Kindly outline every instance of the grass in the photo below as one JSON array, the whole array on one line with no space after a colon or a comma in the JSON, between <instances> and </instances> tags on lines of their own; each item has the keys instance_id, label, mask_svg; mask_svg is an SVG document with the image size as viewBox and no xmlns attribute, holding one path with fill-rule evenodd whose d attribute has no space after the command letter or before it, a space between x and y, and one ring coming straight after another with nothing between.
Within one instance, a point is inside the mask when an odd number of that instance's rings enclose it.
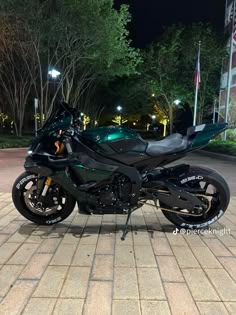
<instances>
[{"instance_id":1,"label":"grass","mask_svg":"<svg viewBox=\"0 0 236 315\"><path fill-rule=\"evenodd\" d=\"M236 142L234 141L223 141L218 139L216 140L211 141L205 149L205 150L218 153L234 156L236 156Z\"/></svg>"},{"instance_id":2,"label":"grass","mask_svg":"<svg viewBox=\"0 0 236 315\"><path fill-rule=\"evenodd\" d=\"M28 147L30 144L32 140L32 136L27 136L17 137L13 135L0 135L0 149L11 148L17 148Z\"/></svg>"}]
</instances>

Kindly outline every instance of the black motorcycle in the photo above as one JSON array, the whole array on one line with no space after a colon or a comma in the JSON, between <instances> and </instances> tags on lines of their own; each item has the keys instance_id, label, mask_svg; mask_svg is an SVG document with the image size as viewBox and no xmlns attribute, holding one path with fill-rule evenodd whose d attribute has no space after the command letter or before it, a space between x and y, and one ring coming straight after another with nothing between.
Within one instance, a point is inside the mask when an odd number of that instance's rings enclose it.
<instances>
[{"instance_id":1,"label":"black motorcycle","mask_svg":"<svg viewBox=\"0 0 236 315\"><path fill-rule=\"evenodd\" d=\"M24 166L26 171L16 179L12 190L13 201L18 211L26 218L38 224L51 225L64 220L71 214L77 201L80 213L97 214L127 214L127 219L122 238L126 236L129 219L132 212L151 201L162 210L167 219L180 228L193 229L204 228L216 221L223 215L227 208L230 198L229 188L223 177L215 171L209 168L182 164L176 166L166 167L170 163L183 157L189 152L199 149L207 145L209 141L227 128L227 124L201 125L189 128L185 137L180 134L174 134L160 141L145 141L134 131L122 126L114 127L102 127L92 128L84 131L80 131L80 114L66 104L62 102L48 119L33 142L28 152Z\"/></svg>"}]
</instances>

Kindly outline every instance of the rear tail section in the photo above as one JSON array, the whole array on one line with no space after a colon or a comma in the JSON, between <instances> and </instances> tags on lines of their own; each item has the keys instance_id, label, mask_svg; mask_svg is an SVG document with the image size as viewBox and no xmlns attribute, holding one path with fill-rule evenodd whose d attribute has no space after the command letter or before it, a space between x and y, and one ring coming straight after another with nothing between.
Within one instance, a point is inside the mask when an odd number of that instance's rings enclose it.
<instances>
[{"instance_id":1,"label":"rear tail section","mask_svg":"<svg viewBox=\"0 0 236 315\"><path fill-rule=\"evenodd\" d=\"M187 132L187 137L190 142L190 150L195 150L205 146L209 143L209 141L217 136L228 128L228 124L226 123L221 123L219 124L206 124L190 127Z\"/></svg>"}]
</instances>

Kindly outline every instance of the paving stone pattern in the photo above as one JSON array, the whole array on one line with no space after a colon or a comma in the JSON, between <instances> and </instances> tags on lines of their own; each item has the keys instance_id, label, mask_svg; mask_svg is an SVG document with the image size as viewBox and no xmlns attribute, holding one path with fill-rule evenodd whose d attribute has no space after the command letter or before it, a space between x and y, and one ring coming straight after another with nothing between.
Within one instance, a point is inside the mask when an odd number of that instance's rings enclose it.
<instances>
[{"instance_id":1,"label":"paving stone pattern","mask_svg":"<svg viewBox=\"0 0 236 315\"><path fill-rule=\"evenodd\" d=\"M41 314L127 315L146 315L231 314L236 314L236 197L232 198L229 208L223 218L211 227L217 230L216 234L207 234L203 233L199 235L173 234L175 227L165 219L162 213L151 206L145 206L133 214L129 233L125 241L120 241L122 225L126 218L120 215L94 216L79 215L76 209L67 220L54 226L38 226L24 219L15 209L12 203L10 193L0 193L0 315ZM224 231L230 234L220 235Z\"/></svg>"}]
</instances>

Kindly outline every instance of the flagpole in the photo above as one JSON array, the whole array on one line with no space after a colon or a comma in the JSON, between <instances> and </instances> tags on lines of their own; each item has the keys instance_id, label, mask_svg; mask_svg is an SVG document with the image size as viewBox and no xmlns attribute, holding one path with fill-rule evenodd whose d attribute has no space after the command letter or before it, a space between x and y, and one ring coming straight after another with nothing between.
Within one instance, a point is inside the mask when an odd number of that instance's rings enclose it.
<instances>
[{"instance_id":1,"label":"flagpole","mask_svg":"<svg viewBox=\"0 0 236 315\"><path fill-rule=\"evenodd\" d=\"M230 43L230 50L229 65L227 83L227 92L225 108L225 123L229 123L228 122L229 107L230 99L231 86L232 72L232 68L233 50L233 39L234 33L235 15L235 0L233 0L233 10L232 25ZM228 140L227 139L227 133L225 130L224 135L224 141Z\"/></svg>"},{"instance_id":2,"label":"flagpole","mask_svg":"<svg viewBox=\"0 0 236 315\"><path fill-rule=\"evenodd\" d=\"M197 79L195 93L195 98L194 113L193 126L196 126L197 120L197 116L198 102L198 98L199 82L200 84L199 79L199 75L201 74L197 73ZM199 40L199 44L198 59L198 65L199 67L200 57L200 53L201 43ZM198 71L200 70L199 68Z\"/></svg>"},{"instance_id":3,"label":"flagpole","mask_svg":"<svg viewBox=\"0 0 236 315\"><path fill-rule=\"evenodd\" d=\"M228 0L226 0L225 9L225 26L229 25L227 24L228 20L227 21L228 15Z\"/></svg>"}]
</instances>

